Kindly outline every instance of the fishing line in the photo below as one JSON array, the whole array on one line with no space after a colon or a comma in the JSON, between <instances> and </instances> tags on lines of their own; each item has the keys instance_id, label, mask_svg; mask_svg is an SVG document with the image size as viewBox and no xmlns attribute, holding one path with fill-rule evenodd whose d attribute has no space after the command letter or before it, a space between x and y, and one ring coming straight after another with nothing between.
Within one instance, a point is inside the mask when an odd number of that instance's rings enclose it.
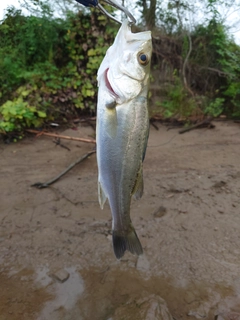
<instances>
[{"instance_id":1,"label":"fishing line","mask_svg":"<svg viewBox=\"0 0 240 320\"><path fill-rule=\"evenodd\" d=\"M171 142L178 134L176 134L172 137L166 142L165 143L153 146L149 146L146 148L154 148L158 147L163 146Z\"/></svg>"}]
</instances>

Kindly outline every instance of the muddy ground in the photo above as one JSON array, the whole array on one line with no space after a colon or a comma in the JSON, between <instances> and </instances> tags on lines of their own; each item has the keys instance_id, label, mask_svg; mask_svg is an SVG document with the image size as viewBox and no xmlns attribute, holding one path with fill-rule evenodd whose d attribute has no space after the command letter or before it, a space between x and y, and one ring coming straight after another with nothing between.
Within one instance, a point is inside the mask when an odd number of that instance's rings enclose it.
<instances>
[{"instance_id":1,"label":"muddy ground","mask_svg":"<svg viewBox=\"0 0 240 320\"><path fill-rule=\"evenodd\" d=\"M132 203L131 216L144 249L144 255L138 258L127 253L121 261L116 260L112 250L111 237L111 217L108 205L100 211L97 196L97 168L95 154L77 166L59 181L49 188L40 190L30 186L36 182L43 182L56 175L86 152L92 149L93 145L61 140L70 150L55 145L52 138L30 136L18 143L0 145L0 320L110 320L118 308L144 295L153 294L164 298L174 319L212 319L219 314L223 314L219 319L232 319L223 313L240 312L240 125L230 122L215 122L215 129L198 129L179 136L178 129L169 130L158 123L159 132L152 127L144 167L145 190L143 198ZM92 127L81 126L76 130L69 129L61 134L88 138L94 134ZM124 319L136 319L126 307ZM62 278L63 284L56 277Z\"/></svg>"}]
</instances>

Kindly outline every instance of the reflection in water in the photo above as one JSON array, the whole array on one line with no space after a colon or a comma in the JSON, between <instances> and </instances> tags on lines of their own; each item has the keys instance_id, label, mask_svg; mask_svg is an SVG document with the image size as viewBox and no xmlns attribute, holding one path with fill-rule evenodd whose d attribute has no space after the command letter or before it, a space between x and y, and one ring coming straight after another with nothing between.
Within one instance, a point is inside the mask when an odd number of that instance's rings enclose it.
<instances>
[{"instance_id":1,"label":"reflection in water","mask_svg":"<svg viewBox=\"0 0 240 320\"><path fill-rule=\"evenodd\" d=\"M47 302L44 306L42 311L37 320L46 320L50 319L53 320L67 319L69 318L65 315L65 311L69 315L73 313L79 313L79 310L69 311L75 307L80 296L84 290L84 282L79 273L77 272L75 267L64 268L70 275L67 281L60 283L51 279L48 274L50 269L43 267L37 270L37 276L36 281L40 282L43 286L49 286L49 292L55 296L55 299Z\"/></svg>"},{"instance_id":2,"label":"reflection in water","mask_svg":"<svg viewBox=\"0 0 240 320\"><path fill-rule=\"evenodd\" d=\"M149 302L148 297L154 295L158 300L159 296L166 301L169 311L176 320L194 320L200 318L213 320L215 315L222 314L227 320L232 312L240 312L240 281L236 280L233 285L204 283L196 280L191 282L163 277L151 277L145 272L140 271L135 268L129 267L125 270L121 270L121 266L117 267L105 266L98 268L81 269L79 274L79 267L70 267L65 269L70 275L66 282L60 283L50 276L50 268L43 266L39 267L35 270L23 269L19 266L17 271L17 266L12 267L8 265L8 270L0 271L0 281L2 290L0 290L0 319L7 319L16 320L93 320L105 319L111 320L128 319L133 320L136 313L135 302L142 298ZM141 262L141 270L145 269L146 264L143 258ZM152 304L145 303L145 307L151 307ZM146 320L139 317L138 320Z\"/></svg>"}]
</instances>

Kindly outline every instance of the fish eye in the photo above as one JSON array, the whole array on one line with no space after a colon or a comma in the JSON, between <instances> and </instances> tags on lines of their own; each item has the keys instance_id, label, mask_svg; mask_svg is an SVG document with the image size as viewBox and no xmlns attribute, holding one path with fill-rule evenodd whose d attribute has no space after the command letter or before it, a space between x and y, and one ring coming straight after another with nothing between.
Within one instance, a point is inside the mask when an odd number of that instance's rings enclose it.
<instances>
[{"instance_id":1,"label":"fish eye","mask_svg":"<svg viewBox=\"0 0 240 320\"><path fill-rule=\"evenodd\" d=\"M144 66L148 64L149 60L148 56L144 53L142 51L140 54L139 52L138 59L139 63Z\"/></svg>"}]
</instances>

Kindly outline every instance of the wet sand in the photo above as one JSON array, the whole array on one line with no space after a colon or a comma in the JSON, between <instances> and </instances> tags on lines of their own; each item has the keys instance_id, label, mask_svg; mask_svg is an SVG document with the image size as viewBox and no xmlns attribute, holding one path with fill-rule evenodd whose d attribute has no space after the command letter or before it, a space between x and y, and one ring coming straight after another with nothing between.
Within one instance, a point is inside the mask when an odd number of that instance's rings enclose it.
<instances>
[{"instance_id":1,"label":"wet sand","mask_svg":"<svg viewBox=\"0 0 240 320\"><path fill-rule=\"evenodd\" d=\"M151 129L144 169L145 192L141 200L132 202L131 216L144 250L144 255L138 258L127 253L121 261L116 260L112 250L111 237L111 217L108 205L102 211L99 207L97 193L97 168L95 154L90 157L49 188L39 190L30 186L36 182L45 182L56 175L81 156L92 149L93 145L70 141L61 141L70 151L55 145L50 137L28 137L19 143L7 145L0 142L0 320L82 320L107 320L114 316L117 309L132 300L148 294L154 294L164 299L174 319L214 319L215 315L232 312L240 312L240 150L240 125L230 122L215 122L215 129L198 129L179 136L177 129L169 130L158 123L159 130ZM79 127L78 130L66 130L62 134L87 138L95 133L91 127ZM59 270L67 277L61 281L56 277ZM126 309L126 320L132 309Z\"/></svg>"}]
</instances>

